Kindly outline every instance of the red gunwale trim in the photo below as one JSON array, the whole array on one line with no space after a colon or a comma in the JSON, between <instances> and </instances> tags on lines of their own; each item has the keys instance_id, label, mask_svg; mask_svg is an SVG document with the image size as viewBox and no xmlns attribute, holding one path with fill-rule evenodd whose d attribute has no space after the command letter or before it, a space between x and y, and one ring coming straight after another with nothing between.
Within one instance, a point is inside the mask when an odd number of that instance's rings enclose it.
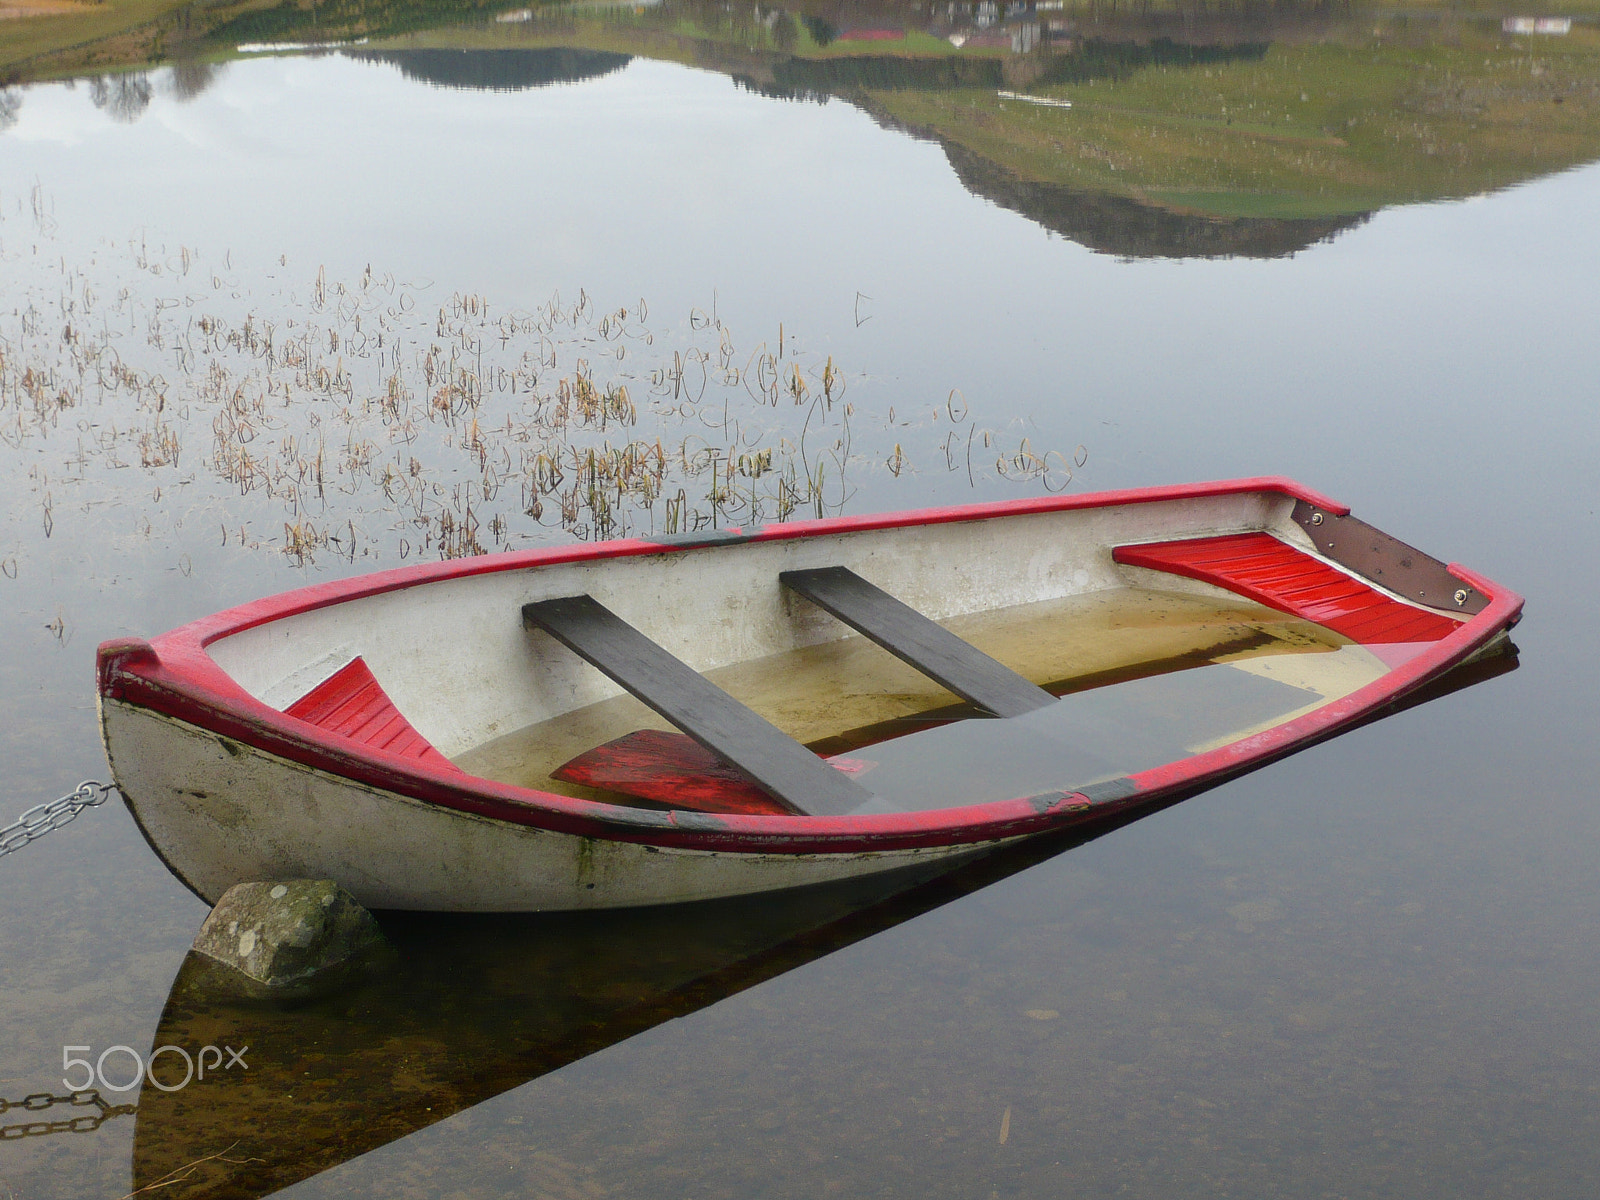
<instances>
[{"instance_id":1,"label":"red gunwale trim","mask_svg":"<svg viewBox=\"0 0 1600 1200\"><path fill-rule=\"evenodd\" d=\"M144 708L314 769L424 803L555 832L705 851L801 854L871 852L982 843L1030 834L1208 785L1332 734L1468 657L1517 618L1524 600L1489 580L1452 563L1450 572L1491 599L1486 608L1413 659L1363 689L1265 733L1132 777L1136 793L1090 808L1083 795L1056 793L954 809L844 817L757 816L653 811L597 803L464 775L379 750L360 751L347 740L290 718L260 702L233 681L205 651L210 643L261 624L351 600L445 580L560 563L683 552L683 548L637 539L559 547L425 564L309 587L255 601L184 625L149 642L127 638L100 646L97 673L101 696ZM1256 478L795 522L765 528L749 540L769 541L1031 514L1256 493L1299 498L1340 516L1350 509L1283 477Z\"/></svg>"}]
</instances>

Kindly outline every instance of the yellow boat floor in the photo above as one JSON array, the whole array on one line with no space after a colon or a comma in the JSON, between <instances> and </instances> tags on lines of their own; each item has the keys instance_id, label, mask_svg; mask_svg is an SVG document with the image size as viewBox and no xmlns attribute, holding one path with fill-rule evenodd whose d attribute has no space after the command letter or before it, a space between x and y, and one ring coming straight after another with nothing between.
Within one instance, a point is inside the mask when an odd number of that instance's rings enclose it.
<instances>
[{"instance_id":1,"label":"yellow boat floor","mask_svg":"<svg viewBox=\"0 0 1600 1200\"><path fill-rule=\"evenodd\" d=\"M1057 695L1099 688L1108 702L1123 690L1107 685L1224 662L1289 689L1241 710L1232 723L1201 720L1160 740L1179 755L1274 724L1297 710L1314 708L1380 677L1386 669L1376 656L1319 626L1243 600L1233 603L1187 594L1128 588L1030 604L943 621L952 632ZM852 636L706 672L706 677L797 740L824 754L841 753L980 713L864 637ZM634 730L672 728L657 713L626 693L506 734L454 759L467 772L506 783L608 802L640 803L629 798L553 779L549 773L576 756ZM1207 705L1186 686L1160 709ZM1125 754L1106 744L1105 770L1115 775ZM1122 712L1124 724L1147 724L1136 713ZM860 780L875 790L879 780Z\"/></svg>"}]
</instances>

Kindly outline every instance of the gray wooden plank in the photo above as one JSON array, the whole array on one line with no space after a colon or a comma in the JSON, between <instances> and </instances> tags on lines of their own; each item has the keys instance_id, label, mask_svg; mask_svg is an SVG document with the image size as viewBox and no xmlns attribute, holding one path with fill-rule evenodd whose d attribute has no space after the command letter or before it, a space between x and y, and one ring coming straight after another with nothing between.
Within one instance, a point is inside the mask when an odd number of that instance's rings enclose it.
<instances>
[{"instance_id":1,"label":"gray wooden plank","mask_svg":"<svg viewBox=\"0 0 1600 1200\"><path fill-rule=\"evenodd\" d=\"M779 577L783 585L805 597L951 691L1000 717L1018 716L1054 703L1055 697L847 568L836 567L784 572Z\"/></svg>"},{"instance_id":2,"label":"gray wooden plank","mask_svg":"<svg viewBox=\"0 0 1600 1200\"><path fill-rule=\"evenodd\" d=\"M580 595L527 604L522 611L525 626L546 631L708 749L723 758L775 798L802 815L838 815L870 801L870 792L710 682L589 596Z\"/></svg>"}]
</instances>

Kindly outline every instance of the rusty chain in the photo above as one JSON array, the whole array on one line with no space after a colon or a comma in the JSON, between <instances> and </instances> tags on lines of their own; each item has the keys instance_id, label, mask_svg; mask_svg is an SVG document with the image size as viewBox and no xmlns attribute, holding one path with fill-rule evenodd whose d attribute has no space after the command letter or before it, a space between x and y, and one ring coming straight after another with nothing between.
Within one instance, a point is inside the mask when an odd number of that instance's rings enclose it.
<instances>
[{"instance_id":1,"label":"rusty chain","mask_svg":"<svg viewBox=\"0 0 1600 1200\"><path fill-rule=\"evenodd\" d=\"M0 1141L16 1140L21 1138L71 1132L94 1132L106 1121L118 1116L135 1114L137 1106L131 1104L111 1105L94 1088L58 1096L50 1093L33 1093L19 1101L10 1101L0 1098L0 1115L14 1108L32 1112L44 1111L58 1105L68 1105L75 1108L94 1107L97 1111L72 1118L49 1121L43 1120L0 1126Z\"/></svg>"},{"instance_id":2,"label":"rusty chain","mask_svg":"<svg viewBox=\"0 0 1600 1200\"><path fill-rule=\"evenodd\" d=\"M26 810L15 824L0 828L0 858L11 854L50 832L72 821L85 809L102 805L116 789L114 785L87 779L72 792L55 800Z\"/></svg>"}]
</instances>

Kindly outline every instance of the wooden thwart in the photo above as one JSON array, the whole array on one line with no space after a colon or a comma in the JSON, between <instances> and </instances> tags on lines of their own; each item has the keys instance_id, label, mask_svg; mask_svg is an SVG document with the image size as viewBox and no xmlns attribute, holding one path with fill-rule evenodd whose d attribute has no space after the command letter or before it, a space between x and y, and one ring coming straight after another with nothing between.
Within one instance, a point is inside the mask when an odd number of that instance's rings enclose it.
<instances>
[{"instance_id":1,"label":"wooden thwart","mask_svg":"<svg viewBox=\"0 0 1600 1200\"><path fill-rule=\"evenodd\" d=\"M845 567L836 567L784 572L779 576L781 582L951 691L1000 717L1019 716L1054 703L1057 698Z\"/></svg>"},{"instance_id":2,"label":"wooden thwart","mask_svg":"<svg viewBox=\"0 0 1600 1200\"><path fill-rule=\"evenodd\" d=\"M546 631L789 808L802 815L839 815L866 803L872 796L849 778L709 681L589 596L581 595L527 604L522 611L525 626Z\"/></svg>"}]
</instances>

